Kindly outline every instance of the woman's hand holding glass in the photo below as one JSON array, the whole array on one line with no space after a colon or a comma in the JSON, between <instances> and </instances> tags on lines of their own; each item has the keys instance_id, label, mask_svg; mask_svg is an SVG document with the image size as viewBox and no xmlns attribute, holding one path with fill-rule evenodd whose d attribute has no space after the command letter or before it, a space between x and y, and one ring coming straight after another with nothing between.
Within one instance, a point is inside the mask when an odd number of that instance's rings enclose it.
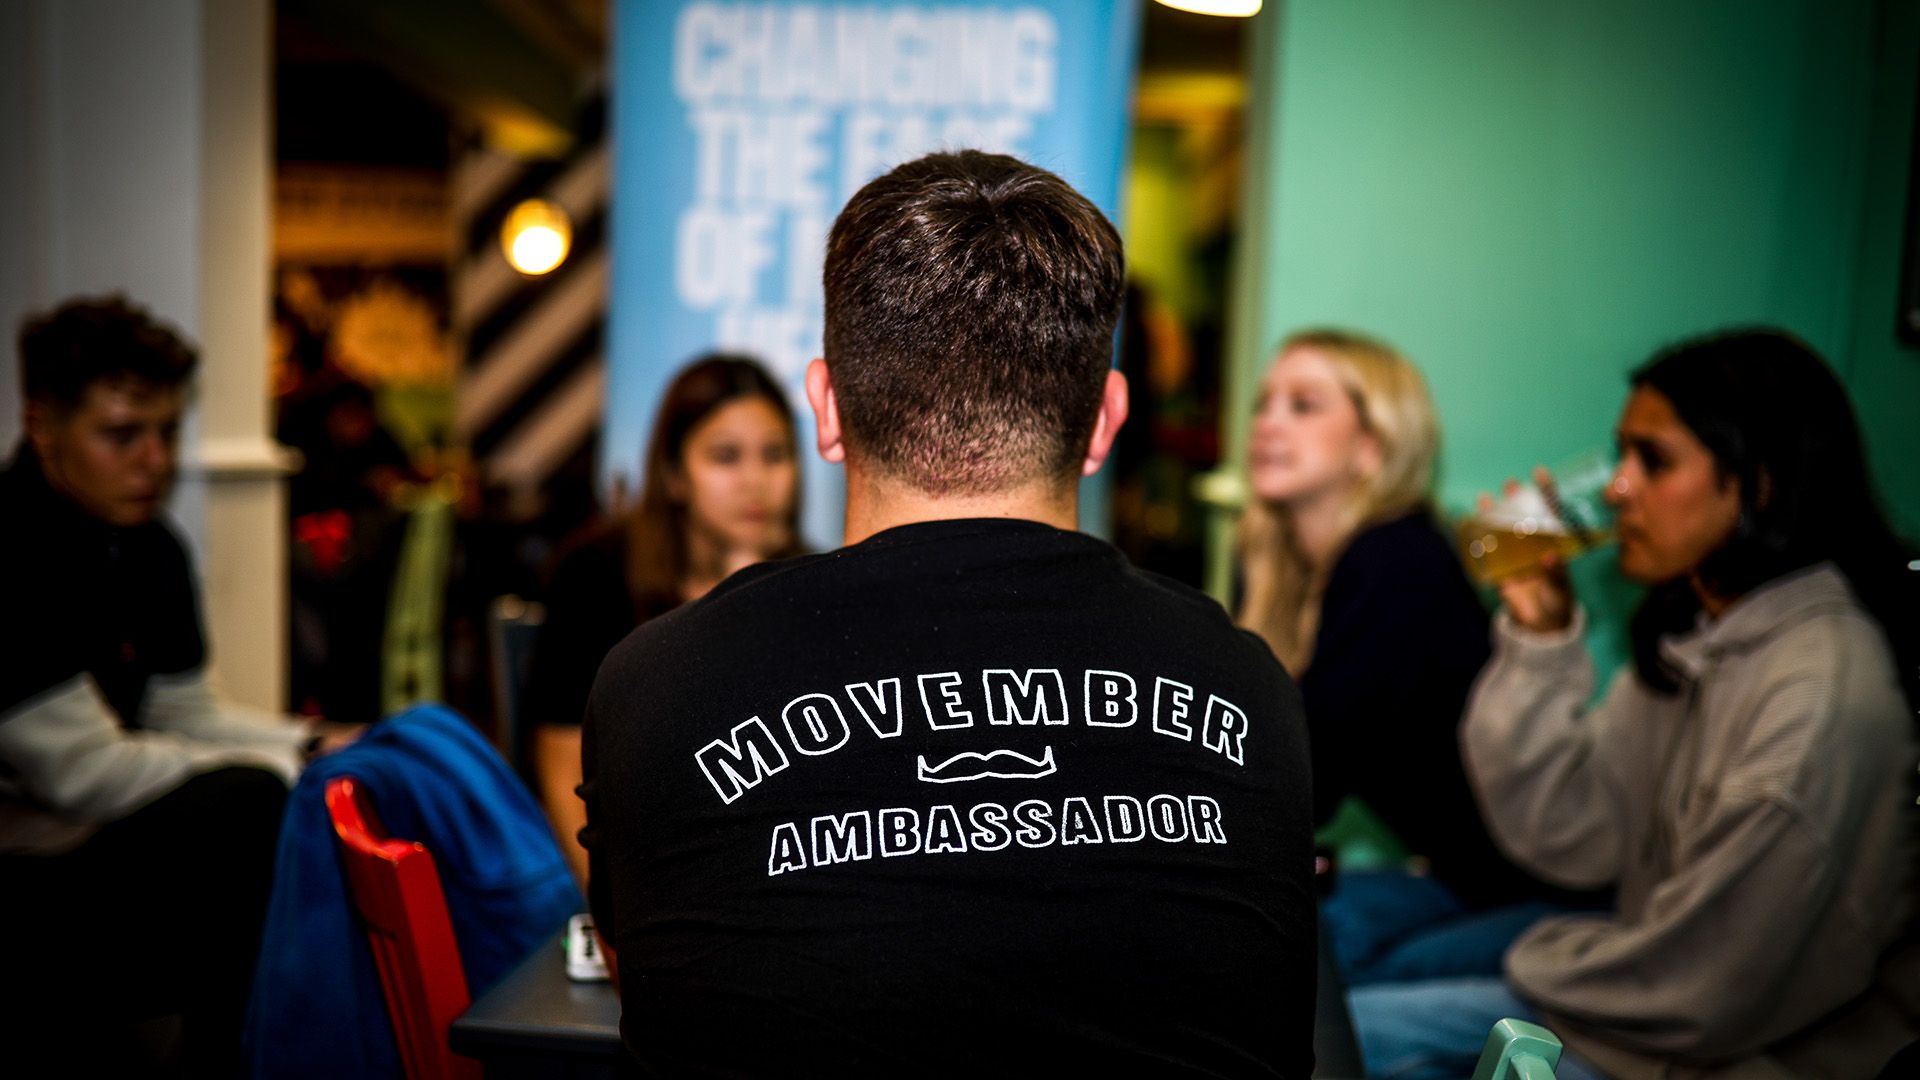
<instances>
[{"instance_id":1,"label":"woman's hand holding glass","mask_svg":"<svg viewBox=\"0 0 1920 1080\"><path fill-rule=\"evenodd\" d=\"M1574 597L1563 556L1555 551L1542 552L1528 568L1506 574L1498 580L1497 587L1503 606L1516 623L1523 628L1536 633L1552 633L1566 629L1572 622ZM1536 487L1551 498L1554 487L1553 475L1543 467L1537 467L1533 478ZM1478 496L1477 507L1482 518L1491 515L1495 507L1493 496L1483 492ZM1503 487L1503 496L1511 502L1520 494L1521 486L1517 480L1509 479Z\"/></svg>"}]
</instances>

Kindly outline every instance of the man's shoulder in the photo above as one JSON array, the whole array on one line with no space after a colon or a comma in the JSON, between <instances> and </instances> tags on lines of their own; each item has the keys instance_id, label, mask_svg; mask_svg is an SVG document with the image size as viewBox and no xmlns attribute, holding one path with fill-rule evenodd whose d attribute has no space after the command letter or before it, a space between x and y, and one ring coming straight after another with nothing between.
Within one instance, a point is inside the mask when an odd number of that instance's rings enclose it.
<instances>
[{"instance_id":1,"label":"man's shoulder","mask_svg":"<svg viewBox=\"0 0 1920 1080\"><path fill-rule=\"evenodd\" d=\"M163 592L176 592L182 589L197 594L198 588L193 573L192 558L183 537L170 521L164 515L144 524L120 530L119 538L122 553L154 589Z\"/></svg>"},{"instance_id":2,"label":"man's shoulder","mask_svg":"<svg viewBox=\"0 0 1920 1080\"><path fill-rule=\"evenodd\" d=\"M786 606L801 593L795 585L811 589L804 576L796 580L780 572L795 569L791 564L807 563L825 556L806 555L749 566L729 577L702 598L678 606L642 622L608 652L595 685L606 682L609 674L637 673L660 661L676 667L686 653L706 651L714 640L724 641L743 625L751 626L766 613ZM754 585L772 575L780 575L781 584L763 588Z\"/></svg>"},{"instance_id":3,"label":"man's shoulder","mask_svg":"<svg viewBox=\"0 0 1920 1080\"><path fill-rule=\"evenodd\" d=\"M1191 584L1158 572L1134 566L1129 562L1126 570L1158 601L1192 616L1223 632L1229 632L1258 641L1258 636L1244 630L1232 621L1231 615L1218 599Z\"/></svg>"},{"instance_id":4,"label":"man's shoulder","mask_svg":"<svg viewBox=\"0 0 1920 1080\"><path fill-rule=\"evenodd\" d=\"M802 609L826 597L843 596L847 588L915 590L901 599L918 608L942 599L1055 591L1050 600L1057 607L1085 610L1125 607L1193 620L1199 626L1239 636L1229 614L1212 596L1180 580L1132 565L1115 547L1090 534L1048 528L1043 532L958 535L951 540L858 544L836 550L759 563L733 574L702 599L677 609L660 633L679 633L692 624L724 623L746 611ZM975 558L991 545L993 558Z\"/></svg>"},{"instance_id":5,"label":"man's shoulder","mask_svg":"<svg viewBox=\"0 0 1920 1080\"><path fill-rule=\"evenodd\" d=\"M163 516L138 526L114 529L76 514L49 515L43 499L12 475L0 474L0 519L21 524L0 531L0 579L34 591L59 593L71 589L77 575L95 575L110 546L144 573L163 578L191 578L191 558L179 531Z\"/></svg>"},{"instance_id":6,"label":"man's shoulder","mask_svg":"<svg viewBox=\"0 0 1920 1080\"><path fill-rule=\"evenodd\" d=\"M131 530L137 537L137 543L150 554L152 558L170 568L185 572L191 568L191 557L183 537L169 518L163 516Z\"/></svg>"},{"instance_id":7,"label":"man's shoulder","mask_svg":"<svg viewBox=\"0 0 1920 1080\"><path fill-rule=\"evenodd\" d=\"M1209 595L1173 578L1135 567L1108 543L1086 534L1053 529L1024 531L1016 527L967 535L964 529L884 538L885 542L759 564L733 575L705 597L642 625L609 656L609 669L632 671L663 664L671 674L692 660L734 666L754 655L788 657L830 647L851 648L882 655L910 647L906 639L936 634L955 643L1002 646L1011 654L1052 648L1027 636L1037 623L1134 654L1181 653L1205 655L1209 663L1241 668L1252 678L1285 678L1265 641L1235 625L1226 610Z\"/></svg>"}]
</instances>

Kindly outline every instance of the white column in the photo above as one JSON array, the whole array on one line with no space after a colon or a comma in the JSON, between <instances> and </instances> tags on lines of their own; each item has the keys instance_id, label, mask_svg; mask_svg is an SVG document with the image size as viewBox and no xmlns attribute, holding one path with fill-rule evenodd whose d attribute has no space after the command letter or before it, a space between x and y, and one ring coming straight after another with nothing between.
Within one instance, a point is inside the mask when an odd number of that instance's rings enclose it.
<instances>
[{"instance_id":1,"label":"white column","mask_svg":"<svg viewBox=\"0 0 1920 1080\"><path fill-rule=\"evenodd\" d=\"M204 483L204 521L199 552L207 623L221 679L231 697L264 708L282 708L286 695L287 555L285 504L286 452L272 440L269 376L271 305L271 13L267 0L201 0L200 283L199 313L203 366L199 384L197 444L189 449L186 466Z\"/></svg>"},{"instance_id":2,"label":"white column","mask_svg":"<svg viewBox=\"0 0 1920 1080\"><path fill-rule=\"evenodd\" d=\"M284 702L286 591L282 456L270 439L268 394L271 125L269 111L270 9L265 0L10 0L0 4L0 184L0 321L6 332L0 374L6 385L0 429L10 451L20 409L14 332L23 316L75 295L120 292L176 326L201 348L202 363L182 444L182 474L171 512L188 540L203 580L204 615L216 666L230 695L249 704L276 708Z\"/></svg>"}]
</instances>

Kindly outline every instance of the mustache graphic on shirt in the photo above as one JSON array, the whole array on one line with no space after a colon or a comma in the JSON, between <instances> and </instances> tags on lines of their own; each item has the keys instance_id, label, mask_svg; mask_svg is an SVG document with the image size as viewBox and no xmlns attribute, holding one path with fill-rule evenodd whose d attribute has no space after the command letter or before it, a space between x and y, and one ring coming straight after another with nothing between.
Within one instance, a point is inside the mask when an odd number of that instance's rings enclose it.
<instances>
[{"instance_id":1,"label":"mustache graphic on shirt","mask_svg":"<svg viewBox=\"0 0 1920 1080\"><path fill-rule=\"evenodd\" d=\"M1035 758L1010 750L997 750L989 753L963 752L930 767L924 754L917 758L918 779L932 783L950 783L988 778L1011 779L1030 779L1044 777L1057 771L1050 745L1039 758Z\"/></svg>"}]
</instances>

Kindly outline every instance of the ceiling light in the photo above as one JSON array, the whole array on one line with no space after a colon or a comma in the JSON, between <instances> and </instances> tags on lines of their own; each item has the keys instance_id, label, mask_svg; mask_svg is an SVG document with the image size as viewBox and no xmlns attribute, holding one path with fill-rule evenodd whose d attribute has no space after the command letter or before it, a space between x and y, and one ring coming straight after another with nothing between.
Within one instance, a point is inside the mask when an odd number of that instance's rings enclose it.
<instances>
[{"instance_id":1,"label":"ceiling light","mask_svg":"<svg viewBox=\"0 0 1920 1080\"><path fill-rule=\"evenodd\" d=\"M1236 17L1251 17L1261 10L1262 0L1158 0L1164 6L1197 14Z\"/></svg>"},{"instance_id":2,"label":"ceiling light","mask_svg":"<svg viewBox=\"0 0 1920 1080\"><path fill-rule=\"evenodd\" d=\"M530 199L520 203L508 214L501 231L502 249L509 263L523 275L538 276L551 272L564 261L569 251L571 239L571 223L565 211L554 203L538 199Z\"/></svg>"}]
</instances>

